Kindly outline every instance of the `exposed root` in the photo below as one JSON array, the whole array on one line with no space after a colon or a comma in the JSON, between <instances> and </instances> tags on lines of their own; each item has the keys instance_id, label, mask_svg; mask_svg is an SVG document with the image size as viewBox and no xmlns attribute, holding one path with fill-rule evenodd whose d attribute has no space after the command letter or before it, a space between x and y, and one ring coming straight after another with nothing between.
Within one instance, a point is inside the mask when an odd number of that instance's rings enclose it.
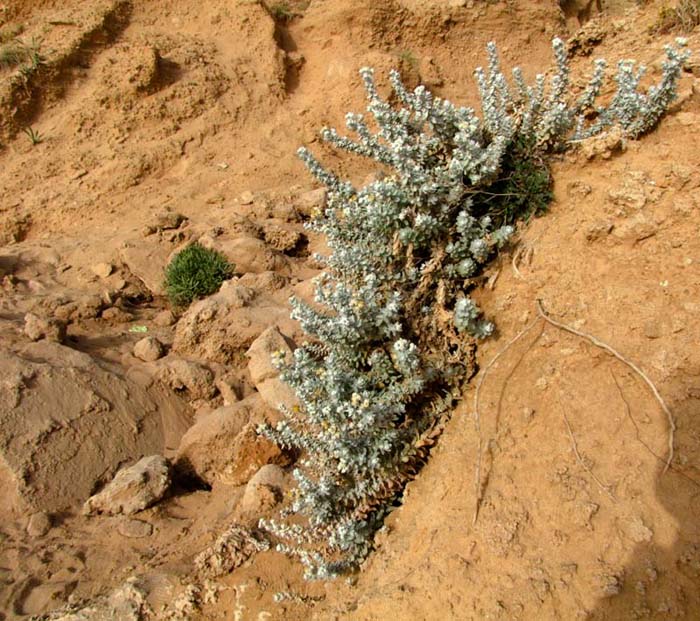
<instances>
[{"instance_id":1,"label":"exposed root","mask_svg":"<svg viewBox=\"0 0 700 621\"><path fill-rule=\"evenodd\" d=\"M668 444L668 455L665 461L664 473L669 469L674 456L674 440L676 427L674 419L669 409L660 395L656 387L649 378L639 367L610 346L594 336L552 319L543 309L542 302L538 299L537 306L539 315L547 322L560 329L585 339L607 352L625 364L641 377L647 384L666 415L669 427Z\"/></svg>"},{"instance_id":2,"label":"exposed root","mask_svg":"<svg viewBox=\"0 0 700 621\"><path fill-rule=\"evenodd\" d=\"M482 386L486 377L490 370L502 355L513 345L529 332L537 323L539 318L534 320L520 332L501 349L485 368L478 382L475 390L473 412L473 417L478 440L477 459L475 478L475 507L473 519L473 523L476 523L482 499L483 491L481 483L482 458L483 454L483 438L481 433L481 429L479 409L479 397Z\"/></svg>"},{"instance_id":3,"label":"exposed root","mask_svg":"<svg viewBox=\"0 0 700 621\"><path fill-rule=\"evenodd\" d=\"M595 474L582 457L578 449L578 445L574 434L564 408L560 400L560 406L562 414L572 446L572 449L579 464L591 477L603 492L606 494L616 503L617 499L611 490L611 486L604 484Z\"/></svg>"},{"instance_id":4,"label":"exposed root","mask_svg":"<svg viewBox=\"0 0 700 621\"><path fill-rule=\"evenodd\" d=\"M633 417L631 412L631 408L628 401L623 393L622 388L616 375L611 369L610 371L625 407L625 412L628 419L629 419L635 430L635 435L637 440L647 451L651 455L660 462L665 464L666 460L655 452L642 438L639 427ZM672 464L669 469L687 480L696 487L700 488L700 484L694 479L690 477L676 467L675 468Z\"/></svg>"}]
</instances>

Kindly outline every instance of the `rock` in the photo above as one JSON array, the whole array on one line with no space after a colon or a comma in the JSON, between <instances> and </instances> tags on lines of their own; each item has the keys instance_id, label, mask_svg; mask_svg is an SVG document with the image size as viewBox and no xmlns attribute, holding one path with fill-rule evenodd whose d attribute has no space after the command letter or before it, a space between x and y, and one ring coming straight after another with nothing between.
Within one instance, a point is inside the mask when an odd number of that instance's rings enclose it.
<instances>
[{"instance_id":1,"label":"rock","mask_svg":"<svg viewBox=\"0 0 700 621\"><path fill-rule=\"evenodd\" d=\"M169 310L163 310L154 317L153 320L154 324L160 327L168 327L173 325L176 321L174 314Z\"/></svg>"},{"instance_id":2,"label":"rock","mask_svg":"<svg viewBox=\"0 0 700 621\"><path fill-rule=\"evenodd\" d=\"M579 143L579 146L586 159L590 160L598 156L604 159L609 159L614 153L626 150L626 144L622 129L617 126L603 133L584 140Z\"/></svg>"},{"instance_id":3,"label":"rock","mask_svg":"<svg viewBox=\"0 0 700 621\"><path fill-rule=\"evenodd\" d=\"M34 513L30 517L26 529L28 534L32 537L41 537L47 534L50 530L52 526L52 522L50 516L44 511Z\"/></svg>"},{"instance_id":4,"label":"rock","mask_svg":"<svg viewBox=\"0 0 700 621\"><path fill-rule=\"evenodd\" d=\"M279 372L274 366L272 361L273 355L278 355L288 362L292 360L292 349L285 338L276 326L272 326L263 332L252 344L246 353L249 359L248 369L252 380L261 397L270 408L277 409L281 404L292 407L298 403L295 393L290 387L279 379Z\"/></svg>"},{"instance_id":5,"label":"rock","mask_svg":"<svg viewBox=\"0 0 700 621\"><path fill-rule=\"evenodd\" d=\"M598 221L587 227L585 234L587 241L591 242L599 240L607 236L613 229L613 224L608 221Z\"/></svg>"},{"instance_id":6,"label":"rock","mask_svg":"<svg viewBox=\"0 0 700 621\"><path fill-rule=\"evenodd\" d=\"M238 279L237 283L242 286L246 286L257 292L273 293L282 289L289 284L290 278L273 271L268 271L258 274L251 273L245 274Z\"/></svg>"},{"instance_id":7,"label":"rock","mask_svg":"<svg viewBox=\"0 0 700 621\"><path fill-rule=\"evenodd\" d=\"M293 329L294 322L290 321L288 308L279 304L270 298L257 294L251 289L230 281L223 284L219 292L210 297L192 304L178 322L173 343L173 351L185 356L227 364L237 361L242 361L244 353L261 333L273 323Z\"/></svg>"},{"instance_id":8,"label":"rock","mask_svg":"<svg viewBox=\"0 0 700 621\"><path fill-rule=\"evenodd\" d=\"M444 80L438 67L432 57L423 57L419 63L419 73L421 77L421 83L430 88L434 88L443 86ZM463 6L466 6L466 1L468 0L459 0L465 3Z\"/></svg>"},{"instance_id":9,"label":"rock","mask_svg":"<svg viewBox=\"0 0 700 621\"><path fill-rule=\"evenodd\" d=\"M615 228L613 235L619 239L627 241L638 242L653 236L658 232L658 225L654 222L644 213L638 213L623 222Z\"/></svg>"},{"instance_id":10,"label":"rock","mask_svg":"<svg viewBox=\"0 0 700 621\"><path fill-rule=\"evenodd\" d=\"M253 203L254 201L254 196L252 192L250 191L244 191L240 196L239 200L240 204L245 205L249 205Z\"/></svg>"},{"instance_id":11,"label":"rock","mask_svg":"<svg viewBox=\"0 0 700 621\"><path fill-rule=\"evenodd\" d=\"M224 401L225 406L233 404L241 400L237 389L233 382L226 378L220 378L216 380L215 384Z\"/></svg>"},{"instance_id":12,"label":"rock","mask_svg":"<svg viewBox=\"0 0 700 621\"><path fill-rule=\"evenodd\" d=\"M327 190L324 188L317 189L306 192L297 197L296 202L297 209L306 217L311 217L325 209L327 198Z\"/></svg>"},{"instance_id":13,"label":"rock","mask_svg":"<svg viewBox=\"0 0 700 621\"><path fill-rule=\"evenodd\" d=\"M45 339L59 343L62 343L66 337L66 322L60 319L52 318L42 318L32 313L26 313L24 320L24 333L30 340L35 341Z\"/></svg>"},{"instance_id":14,"label":"rock","mask_svg":"<svg viewBox=\"0 0 700 621\"><path fill-rule=\"evenodd\" d=\"M152 362L161 358L164 353L164 348L162 343L157 338L149 336L138 341L134 346L133 352L135 357L147 362Z\"/></svg>"},{"instance_id":15,"label":"rock","mask_svg":"<svg viewBox=\"0 0 700 621\"><path fill-rule=\"evenodd\" d=\"M261 234L260 227L247 216L240 214L233 214L228 221L227 225L227 229L232 236L245 236L255 238L260 238Z\"/></svg>"},{"instance_id":16,"label":"rock","mask_svg":"<svg viewBox=\"0 0 700 621\"><path fill-rule=\"evenodd\" d=\"M304 238L303 234L299 231L293 228L288 227L272 222L268 222L263 225L263 235L265 240L269 246L278 251L285 253L291 253L299 246Z\"/></svg>"},{"instance_id":17,"label":"rock","mask_svg":"<svg viewBox=\"0 0 700 621\"><path fill-rule=\"evenodd\" d=\"M642 209L649 202L655 202L659 197L661 193L660 189L656 187L655 183L642 171L631 171L626 174L620 187L608 191L608 198L611 203L616 206L622 208L623 213Z\"/></svg>"},{"instance_id":18,"label":"rock","mask_svg":"<svg viewBox=\"0 0 700 621\"><path fill-rule=\"evenodd\" d=\"M621 524L623 532L635 543L639 544L651 542L653 538L653 531L647 526L644 523L640 517L636 516L631 519Z\"/></svg>"},{"instance_id":19,"label":"rock","mask_svg":"<svg viewBox=\"0 0 700 621\"><path fill-rule=\"evenodd\" d=\"M103 262L91 266L91 270L94 274L100 278L105 279L111 275L114 269L113 265L109 263Z\"/></svg>"},{"instance_id":20,"label":"rock","mask_svg":"<svg viewBox=\"0 0 700 621\"><path fill-rule=\"evenodd\" d=\"M125 247L120 249L120 257L122 261L132 274L141 281L153 295L165 295L164 280L164 270L168 263L169 253L167 249L153 242L140 240L128 243Z\"/></svg>"},{"instance_id":21,"label":"rock","mask_svg":"<svg viewBox=\"0 0 700 621\"><path fill-rule=\"evenodd\" d=\"M645 323L643 327L643 332L646 337L650 339L659 339L662 335L662 327L658 321L653 321L653 320Z\"/></svg>"},{"instance_id":22,"label":"rock","mask_svg":"<svg viewBox=\"0 0 700 621\"><path fill-rule=\"evenodd\" d=\"M700 114L689 112L678 112L675 117L680 125L687 127L697 127L700 123Z\"/></svg>"},{"instance_id":23,"label":"rock","mask_svg":"<svg viewBox=\"0 0 700 621\"><path fill-rule=\"evenodd\" d=\"M294 205L284 202L276 202L271 205L270 216L284 222L300 222L302 219L301 215Z\"/></svg>"},{"instance_id":24,"label":"rock","mask_svg":"<svg viewBox=\"0 0 700 621\"><path fill-rule=\"evenodd\" d=\"M117 527L117 531L123 536L129 538L144 538L150 536L153 532L153 525L142 520L134 519L129 519L120 522Z\"/></svg>"},{"instance_id":25,"label":"rock","mask_svg":"<svg viewBox=\"0 0 700 621\"><path fill-rule=\"evenodd\" d=\"M296 70L300 70L306 61L306 60L302 53L298 51L289 51L286 55L286 60L288 66Z\"/></svg>"},{"instance_id":26,"label":"rock","mask_svg":"<svg viewBox=\"0 0 700 621\"><path fill-rule=\"evenodd\" d=\"M115 515L120 514L131 515L149 507L160 500L167 492L171 483L169 462L164 456L154 455L142 459L130 467L121 469L110 483L102 490L88 499L83 506L84 515L106 514Z\"/></svg>"},{"instance_id":27,"label":"rock","mask_svg":"<svg viewBox=\"0 0 700 621\"><path fill-rule=\"evenodd\" d=\"M282 254L267 246L265 242L254 237L242 236L231 240L216 239L212 247L222 253L235 267L235 271L240 274L251 273L259 273L267 271L275 271L289 274L291 268L288 259Z\"/></svg>"},{"instance_id":28,"label":"rock","mask_svg":"<svg viewBox=\"0 0 700 621\"><path fill-rule=\"evenodd\" d=\"M281 492L287 487L286 477L283 469L277 465L273 464L268 464L261 467L253 477L249 481L248 486L263 485L273 488Z\"/></svg>"},{"instance_id":29,"label":"rock","mask_svg":"<svg viewBox=\"0 0 700 621\"><path fill-rule=\"evenodd\" d=\"M76 301L76 308L71 314L70 319L74 321L82 319L93 319L98 317L105 305L101 296L97 295L87 295Z\"/></svg>"},{"instance_id":30,"label":"rock","mask_svg":"<svg viewBox=\"0 0 700 621\"><path fill-rule=\"evenodd\" d=\"M213 397L216 393L213 373L207 368L195 362L176 357L171 355L159 361L160 367L156 377L176 391L187 390L192 399L208 399Z\"/></svg>"},{"instance_id":31,"label":"rock","mask_svg":"<svg viewBox=\"0 0 700 621\"><path fill-rule=\"evenodd\" d=\"M118 307L111 307L104 310L101 315L102 319L108 322L115 324L121 324L128 323L133 320L133 315L122 309Z\"/></svg>"},{"instance_id":32,"label":"rock","mask_svg":"<svg viewBox=\"0 0 700 621\"><path fill-rule=\"evenodd\" d=\"M143 46L135 46L130 49L130 53L128 57L129 63L125 69L123 77L127 79L129 86L136 92L141 92L150 93L157 89L157 85L162 61L158 49L149 45Z\"/></svg>"},{"instance_id":33,"label":"rock","mask_svg":"<svg viewBox=\"0 0 700 621\"><path fill-rule=\"evenodd\" d=\"M56 621L104 621L108 620L121 621L142 621L150 616L151 608L147 599L147 594L138 586L136 578L131 578L121 586L113 591L107 596L100 597L77 606L70 606L65 612L62 610L51 613L48 617L40 617Z\"/></svg>"},{"instance_id":34,"label":"rock","mask_svg":"<svg viewBox=\"0 0 700 621\"><path fill-rule=\"evenodd\" d=\"M198 555L194 560L194 565L198 573L209 578L215 578L229 573L249 559L253 554L269 549L269 542L258 533L250 530L238 524L233 524L208 548Z\"/></svg>"},{"instance_id":35,"label":"rock","mask_svg":"<svg viewBox=\"0 0 700 621\"><path fill-rule=\"evenodd\" d=\"M249 482L245 489L244 494L236 509L237 514L246 517L257 517L261 514L266 512L278 505L282 498L281 494L270 486L257 484L252 486Z\"/></svg>"},{"instance_id":36,"label":"rock","mask_svg":"<svg viewBox=\"0 0 700 621\"><path fill-rule=\"evenodd\" d=\"M193 476L209 484L220 482L233 485L245 484L262 466L271 463L282 465L288 463L288 459L278 447L256 433L256 428L260 423L277 420L275 414L268 411L258 396L254 395L240 402L220 408L198 420L183 437L178 449L175 466L178 471L186 476Z\"/></svg>"},{"instance_id":37,"label":"rock","mask_svg":"<svg viewBox=\"0 0 700 621\"><path fill-rule=\"evenodd\" d=\"M187 218L183 215L176 212L164 211L157 216L154 222L151 226L157 230L161 231L178 229L183 223L187 222Z\"/></svg>"},{"instance_id":38,"label":"rock","mask_svg":"<svg viewBox=\"0 0 700 621\"><path fill-rule=\"evenodd\" d=\"M575 180L568 183L566 187L567 195L570 197L580 198L584 198L589 195L592 191L592 187L590 185L580 181L581 180Z\"/></svg>"}]
</instances>

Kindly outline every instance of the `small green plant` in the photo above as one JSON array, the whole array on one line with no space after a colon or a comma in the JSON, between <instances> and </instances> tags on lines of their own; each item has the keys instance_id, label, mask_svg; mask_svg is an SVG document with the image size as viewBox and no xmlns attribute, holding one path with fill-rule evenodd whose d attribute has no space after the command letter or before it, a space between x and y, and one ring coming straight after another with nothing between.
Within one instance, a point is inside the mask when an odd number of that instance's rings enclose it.
<instances>
[{"instance_id":1,"label":"small green plant","mask_svg":"<svg viewBox=\"0 0 700 621\"><path fill-rule=\"evenodd\" d=\"M269 7L269 11L272 17L277 21L282 22L286 22L290 21L296 15L288 3L284 2L280 2L273 4Z\"/></svg>"},{"instance_id":2,"label":"small green plant","mask_svg":"<svg viewBox=\"0 0 700 621\"><path fill-rule=\"evenodd\" d=\"M40 52L40 43L34 39L27 43L17 39L10 42L5 42L0 48L0 67L5 68L12 68L21 65L20 71L24 74L28 74L36 70L38 66L44 64L44 59Z\"/></svg>"},{"instance_id":3,"label":"small green plant","mask_svg":"<svg viewBox=\"0 0 700 621\"><path fill-rule=\"evenodd\" d=\"M222 283L233 275L234 268L221 253L203 246L196 242L176 254L165 270L165 286L167 294L172 304L179 307L187 306L194 300L215 293L220 287Z\"/></svg>"},{"instance_id":4,"label":"small green plant","mask_svg":"<svg viewBox=\"0 0 700 621\"><path fill-rule=\"evenodd\" d=\"M406 49L399 52L398 57L401 64L406 66L406 68L417 69L418 65L418 60L415 55L411 50Z\"/></svg>"},{"instance_id":5,"label":"small green plant","mask_svg":"<svg viewBox=\"0 0 700 621\"><path fill-rule=\"evenodd\" d=\"M43 140L43 136L37 131L35 131L32 127L28 127L23 129L23 133L25 133L29 138L33 146L40 144Z\"/></svg>"},{"instance_id":6,"label":"small green plant","mask_svg":"<svg viewBox=\"0 0 700 621\"><path fill-rule=\"evenodd\" d=\"M15 25L6 25L0 28L0 43L7 43L17 38L24 30L24 26L20 24Z\"/></svg>"},{"instance_id":7,"label":"small green plant","mask_svg":"<svg viewBox=\"0 0 700 621\"><path fill-rule=\"evenodd\" d=\"M690 33L696 26L700 25L700 0L679 0L678 4L674 7L664 5L659 11L658 18L651 28L651 32L655 34L667 34L671 32L675 32Z\"/></svg>"},{"instance_id":8,"label":"small green plant","mask_svg":"<svg viewBox=\"0 0 700 621\"><path fill-rule=\"evenodd\" d=\"M5 68L11 68L20 65L26 58L26 51L22 46L15 42L5 44L0 47L0 67Z\"/></svg>"},{"instance_id":9,"label":"small green plant","mask_svg":"<svg viewBox=\"0 0 700 621\"><path fill-rule=\"evenodd\" d=\"M549 167L543 155L532 141L521 136L516 139L504 156L501 172L496 180L485 190L477 190L473 196L475 211L490 216L497 226L509 225L521 220L527 221L532 217L544 214L553 198L552 187L552 178Z\"/></svg>"}]
</instances>

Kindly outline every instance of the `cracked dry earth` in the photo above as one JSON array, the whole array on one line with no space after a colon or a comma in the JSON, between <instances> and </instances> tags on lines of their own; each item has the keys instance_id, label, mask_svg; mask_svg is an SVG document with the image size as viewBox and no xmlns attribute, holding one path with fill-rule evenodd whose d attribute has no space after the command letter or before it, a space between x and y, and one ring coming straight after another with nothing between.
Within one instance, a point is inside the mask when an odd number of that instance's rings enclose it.
<instances>
[{"instance_id":1,"label":"cracked dry earth","mask_svg":"<svg viewBox=\"0 0 700 621\"><path fill-rule=\"evenodd\" d=\"M398 66L409 85L421 83L456 102L475 104L472 69L484 61L484 43L497 40L505 64L522 66L528 78L549 66L551 36L571 37L573 75L585 77L593 57L638 58L658 77L663 46L673 35L648 35L661 3L520 1L484 2L406 0L289 2L292 20L275 20L262 3L245 0L6 1L0 5L1 31L39 42L44 63L24 81L13 67L0 67L0 387L0 619L168 619L537 620L700 619L700 346L700 168L697 51L681 80L679 100L654 132L636 142L604 141L561 157L554 162L555 200L548 215L521 227L518 243L489 268L475 296L499 330L477 350L481 373L489 367L480 392L482 467L478 494L475 476L479 439L472 416L475 382L453 414L427 464L376 537L377 548L353 583L305 584L298 566L264 546L247 530L261 515L272 515L289 483L289 460L249 433L257 421L276 416L268 402L284 389L254 359L270 342L289 346L303 337L288 315L288 296L309 297L324 243L302 227L323 199L293 152L307 144L327 163L359 183L374 171L365 162L333 153L316 139L322 125L342 126L344 113L364 108L358 68L372 64L382 85L390 68ZM177 249L194 239L222 251L236 264L236 278L214 296L175 316L163 296L162 269ZM158 453L179 465L164 498L133 515L82 514L83 503L121 468ZM669 421L639 375L588 341L537 319L537 300L552 317L609 344L649 375L676 422L673 460L665 473ZM298 592L297 601L274 603L277 591ZM700 51L700 34L692 32L688 45ZM502 355L503 348L529 326L529 330ZM32 146L26 127L42 139Z\"/></svg>"}]
</instances>

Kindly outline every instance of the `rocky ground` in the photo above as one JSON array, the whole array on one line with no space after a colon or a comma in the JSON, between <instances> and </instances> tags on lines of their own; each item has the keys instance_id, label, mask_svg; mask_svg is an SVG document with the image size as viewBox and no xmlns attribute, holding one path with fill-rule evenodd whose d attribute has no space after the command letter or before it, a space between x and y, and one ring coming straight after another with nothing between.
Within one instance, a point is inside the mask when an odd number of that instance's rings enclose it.
<instances>
[{"instance_id":1,"label":"rocky ground","mask_svg":"<svg viewBox=\"0 0 700 621\"><path fill-rule=\"evenodd\" d=\"M700 410L700 233L698 214L700 101L696 51L681 79L680 98L658 129L637 142L602 141L566 155L554 162L555 198L550 214L521 227L518 243L490 267L477 296L499 333L479 346L482 471L478 494L474 476L479 438L473 418L474 389L455 410L428 463L377 536L377 550L351 583L305 584L298 566L272 550L254 527L260 516L274 515L289 487L290 457L256 435L256 424L278 418L275 405L293 398L268 361L271 350L291 350L303 335L289 317L288 296L310 297L324 242L302 226L325 199L293 153L303 143L341 173L359 182L374 171L365 161L335 154L316 138L322 125L342 126L345 112L364 108L358 68L371 64L384 86L389 68L399 67L409 85L422 84L458 103L475 103L472 70L484 61L484 43L496 40L505 64L522 66L528 78L549 66L551 36L569 37L575 78L586 75L593 57L636 57L649 65L649 80L660 75L663 46L674 34L650 34L662 4L509 1L319 0L276 5L244 0L89 0L8 0L0 6L0 35L38 49L42 62L0 67L0 487L0 620L204 619L700 619L700 436L695 418ZM221 251L236 265L236 276L216 294L174 313L163 294L163 269L175 252L193 240ZM637 373L590 342L538 319L537 300L554 319L601 339L642 369L658 389L676 424L673 461L667 471L668 418ZM298 594L280 605L272 598L280 590ZM692 32L688 45L700 51L700 33ZM503 354L503 348L528 327L528 331Z\"/></svg>"}]
</instances>

